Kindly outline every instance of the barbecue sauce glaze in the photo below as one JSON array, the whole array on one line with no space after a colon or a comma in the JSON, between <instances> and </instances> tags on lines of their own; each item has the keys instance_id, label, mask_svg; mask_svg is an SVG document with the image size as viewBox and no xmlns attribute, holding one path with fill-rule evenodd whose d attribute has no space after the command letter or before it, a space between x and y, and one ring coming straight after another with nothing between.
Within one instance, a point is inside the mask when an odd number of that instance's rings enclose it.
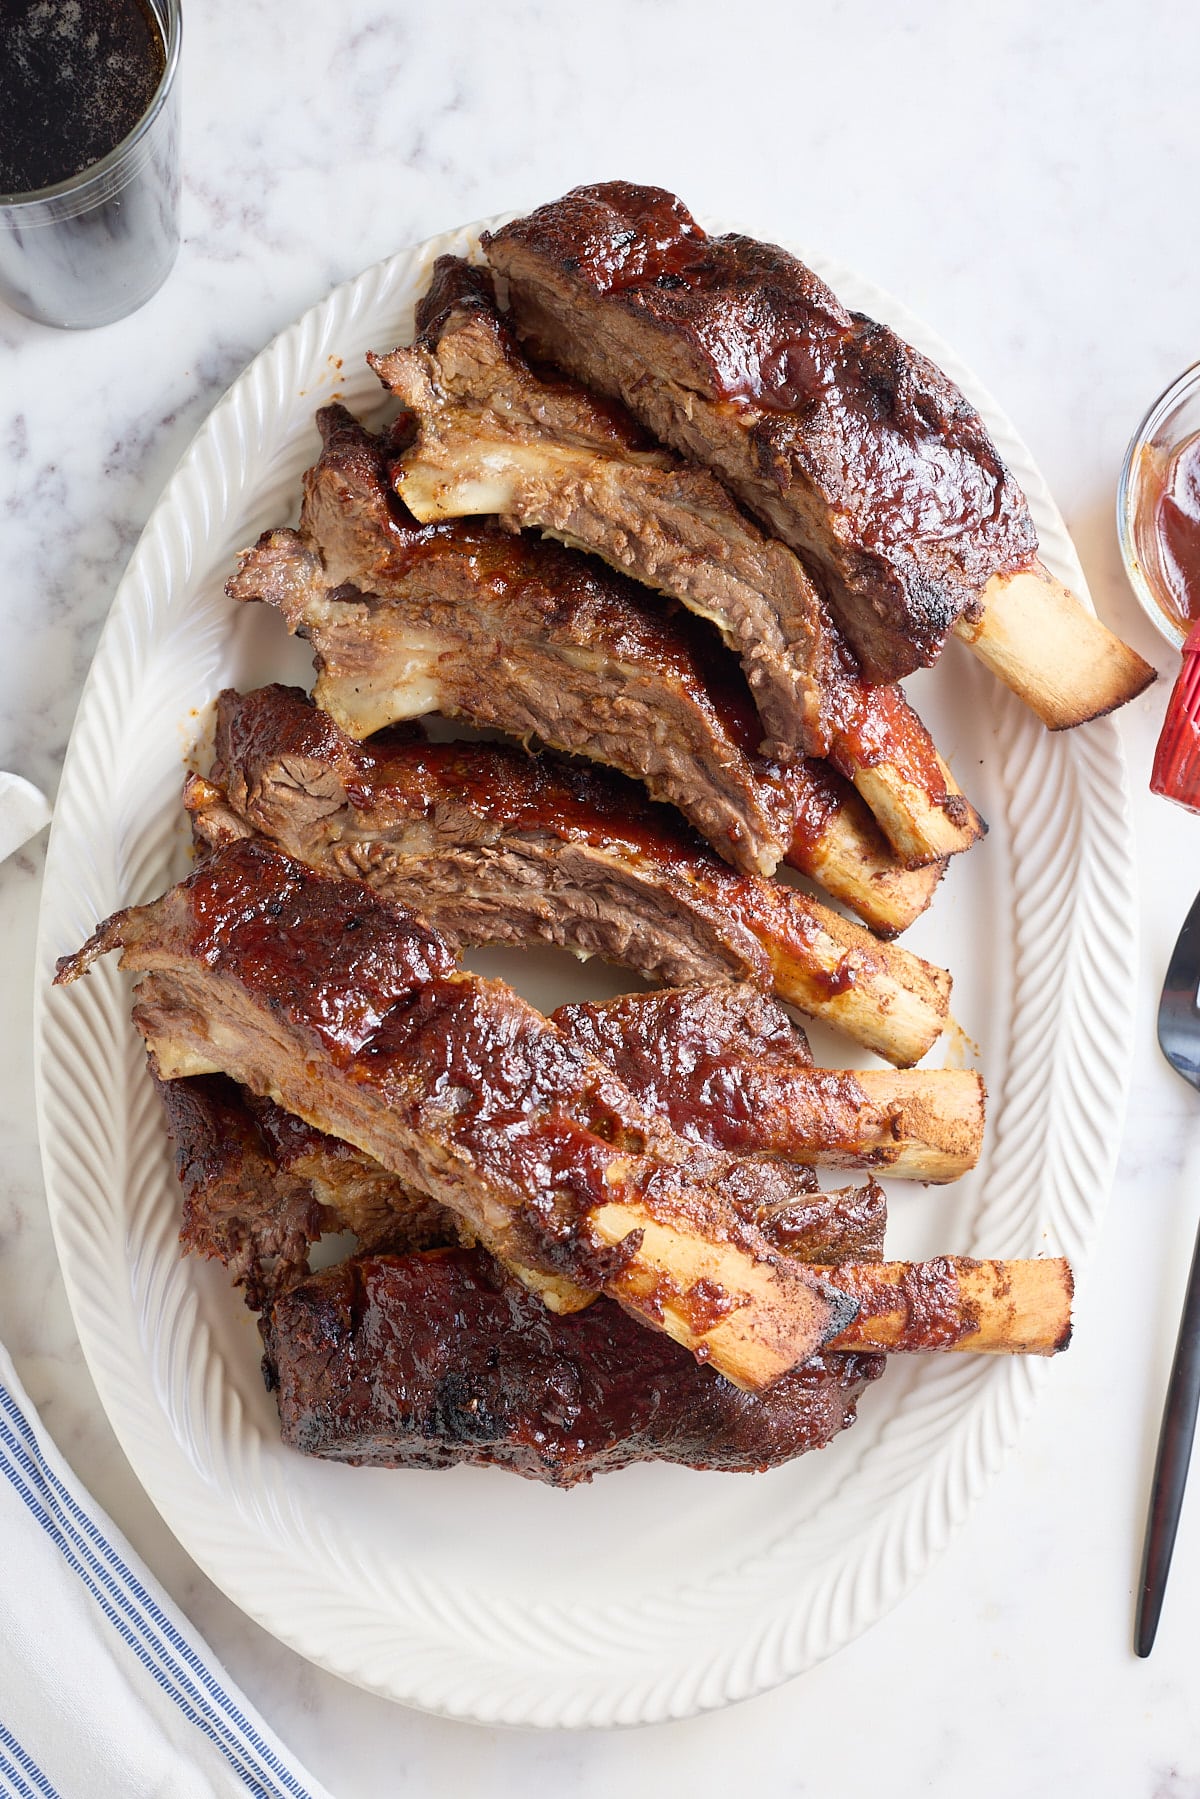
<instances>
[{"instance_id":1,"label":"barbecue sauce glaze","mask_svg":"<svg viewBox=\"0 0 1200 1799\"><path fill-rule=\"evenodd\" d=\"M338 770L348 799L365 819L420 815L453 799L489 823L515 830L542 832L653 865L658 874L687 888L697 903L718 910L744 930L746 945L765 940L776 954L794 953L803 962L816 999L831 1000L847 990L880 950L870 934L845 924L858 946L822 973L812 966L808 952L823 939L822 924L789 887L739 873L716 859L669 808L649 801L636 784L569 758L531 757L502 745L395 743L379 737L369 746L352 743L325 714L306 706L294 691L297 753L311 753ZM265 688L247 696L223 695L217 745L232 769L253 764L257 738L277 749L278 689ZM766 988L773 985L769 954L764 948L758 967L746 967L743 976ZM230 770L219 762L213 772L218 785L228 786ZM820 805L811 827L819 830Z\"/></svg>"},{"instance_id":2,"label":"barbecue sauce glaze","mask_svg":"<svg viewBox=\"0 0 1200 1799\"><path fill-rule=\"evenodd\" d=\"M444 940L403 907L383 902L358 883L322 878L266 846L242 840L219 850L154 905L117 914L58 968L57 982L75 980L99 954L123 944L125 968L147 968L146 946L170 944L170 963L215 984L204 1000L272 1017L296 1055L284 1061L252 1031L232 1072L254 1091L266 1091L331 1134L349 1135L338 1108L368 1103L394 1118L401 1148L415 1139L451 1147L462 1168L484 1170L491 1189L503 1193L508 1254L598 1289L618 1276L641 1245L637 1229L611 1247L590 1229L590 1215L620 1199L694 1221L709 1237L760 1258L765 1244L753 1227L720 1204L709 1163L635 1103L622 1085L503 984L463 974ZM637 1310L657 1318L666 1307L704 1333L729 1301L702 1280L681 1292L666 1274L636 1289ZM194 1029L170 977L155 974L140 988L134 1021L153 1040L165 1005L172 1032ZM338 1077L326 1085L320 1064L326 1056Z\"/></svg>"},{"instance_id":3,"label":"barbecue sauce glaze","mask_svg":"<svg viewBox=\"0 0 1200 1799\"><path fill-rule=\"evenodd\" d=\"M304 1281L276 1304L266 1332L268 1384L276 1389L284 1441L307 1454L373 1465L435 1468L465 1463L500 1465L526 1477L565 1487L634 1462L664 1460L700 1468L747 1472L774 1466L826 1443L851 1421L862 1387L883 1373L886 1357L860 1353L814 1357L758 1396L739 1392L666 1337L648 1331L607 1300L561 1319L501 1273L481 1251L447 1250L413 1257L359 1257Z\"/></svg>"},{"instance_id":4,"label":"barbecue sauce glaze","mask_svg":"<svg viewBox=\"0 0 1200 1799\"><path fill-rule=\"evenodd\" d=\"M678 198L662 189L617 181L581 188L496 234L497 239L538 229L559 249L563 266L597 296L611 296L668 332L688 352L689 378L711 400L795 421L786 446L802 469L812 459L815 471L836 446L836 460L854 470L856 534L864 549L885 551L913 539L976 538L987 545L989 569L1024 564L1037 546L1024 501L991 443L974 408L931 361L905 344L886 326L846 309L819 276L779 247L736 235L709 237Z\"/></svg>"}]
</instances>

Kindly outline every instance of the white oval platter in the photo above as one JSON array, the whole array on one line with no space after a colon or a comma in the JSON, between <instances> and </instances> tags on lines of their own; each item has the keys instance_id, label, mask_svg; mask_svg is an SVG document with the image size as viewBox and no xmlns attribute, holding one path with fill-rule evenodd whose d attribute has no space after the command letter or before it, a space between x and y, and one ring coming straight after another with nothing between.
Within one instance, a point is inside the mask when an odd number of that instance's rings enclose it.
<instances>
[{"instance_id":1,"label":"white oval platter","mask_svg":"<svg viewBox=\"0 0 1200 1799\"><path fill-rule=\"evenodd\" d=\"M36 1063L46 1190L64 1277L82 1345L107 1414L135 1472L178 1540L233 1601L301 1654L383 1696L460 1718L525 1726L598 1726L670 1719L744 1698L798 1673L860 1633L909 1590L995 1472L1053 1364L963 1356L896 1363L863 1400L859 1422L823 1452L754 1479L641 1466L564 1494L491 1470L383 1471L324 1464L285 1450L259 1371L258 1332L218 1269L178 1255L178 1188L115 958L69 990L50 990L52 965L116 907L153 898L187 866L179 797L183 761L202 754L212 701L221 688L307 672L275 614L227 602L222 590L238 549L296 514L301 472L315 457L314 408L337 393L371 419L384 410L363 352L405 341L434 257L475 245L477 225L398 254L339 288L274 341L237 380L200 431L150 519L115 598L73 728L48 855L39 945ZM955 1015L979 1056L992 1095L987 1147L978 1171L951 1189L894 1188L889 1244L895 1254L1087 1255L1113 1175L1131 1039L1134 889L1122 756L1109 722L1051 737L955 643L937 670L912 684L923 716L992 828L987 842L953 867L931 911L905 940L955 972ZM851 270L808 256L848 304L884 319L940 362L978 405L1031 501L1047 565L1081 594L1085 581L1060 516L1022 441L966 368L914 318ZM473 959L506 973L540 1005L622 989L630 978L548 954ZM818 1037L819 1059L854 1061L832 1037Z\"/></svg>"}]
</instances>

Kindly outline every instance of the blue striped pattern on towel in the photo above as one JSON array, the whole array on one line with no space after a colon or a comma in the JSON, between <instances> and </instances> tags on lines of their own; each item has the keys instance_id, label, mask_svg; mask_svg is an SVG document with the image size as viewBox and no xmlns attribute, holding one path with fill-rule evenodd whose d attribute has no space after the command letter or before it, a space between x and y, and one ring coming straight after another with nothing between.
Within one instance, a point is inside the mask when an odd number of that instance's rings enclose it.
<instances>
[{"instance_id":1,"label":"blue striped pattern on towel","mask_svg":"<svg viewBox=\"0 0 1200 1799\"><path fill-rule=\"evenodd\" d=\"M62 1799L58 1792L9 1729L0 1721L0 1788L0 1794L5 1799Z\"/></svg>"},{"instance_id":2,"label":"blue striped pattern on towel","mask_svg":"<svg viewBox=\"0 0 1200 1799\"><path fill-rule=\"evenodd\" d=\"M9 1390L0 1383L0 1475L9 1482L112 1626L163 1690L197 1728L209 1737L255 1799L311 1799L311 1794L249 1722L193 1648L45 1460L31 1424ZM54 1788L24 1749L0 1723L0 1777L10 1783L1 1792L25 1799L59 1799Z\"/></svg>"}]
</instances>

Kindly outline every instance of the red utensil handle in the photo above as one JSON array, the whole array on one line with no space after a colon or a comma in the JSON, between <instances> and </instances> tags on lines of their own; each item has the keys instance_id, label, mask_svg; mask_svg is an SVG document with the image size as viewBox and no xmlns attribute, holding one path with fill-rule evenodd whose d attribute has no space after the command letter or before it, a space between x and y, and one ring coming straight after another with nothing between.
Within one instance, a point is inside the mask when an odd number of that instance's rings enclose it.
<instances>
[{"instance_id":1,"label":"red utensil handle","mask_svg":"<svg viewBox=\"0 0 1200 1799\"><path fill-rule=\"evenodd\" d=\"M1169 700L1154 759L1150 783L1151 791L1194 811L1200 811L1200 623L1191 630L1184 645L1182 666Z\"/></svg>"}]
</instances>

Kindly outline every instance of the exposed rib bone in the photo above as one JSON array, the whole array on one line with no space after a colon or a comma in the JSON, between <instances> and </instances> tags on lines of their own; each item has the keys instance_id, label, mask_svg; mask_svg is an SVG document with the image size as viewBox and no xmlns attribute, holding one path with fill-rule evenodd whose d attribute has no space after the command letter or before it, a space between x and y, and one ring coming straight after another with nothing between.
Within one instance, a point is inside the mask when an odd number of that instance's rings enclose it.
<instances>
[{"instance_id":1,"label":"exposed rib bone","mask_svg":"<svg viewBox=\"0 0 1200 1799\"><path fill-rule=\"evenodd\" d=\"M1075 596L1036 561L1030 569L993 576L985 588L977 614L967 614L955 624L955 631L972 652L1053 730L1065 729L1110 712L1138 695L1156 679L1156 671L1085 609Z\"/></svg>"},{"instance_id":2,"label":"exposed rib bone","mask_svg":"<svg viewBox=\"0 0 1200 1799\"><path fill-rule=\"evenodd\" d=\"M830 1347L841 1349L878 1349L893 1353L933 1350L958 1350L981 1353L1050 1355L1065 1349L1070 1339L1073 1276L1065 1258L1007 1261L943 1257L922 1263L843 1264L822 1271L829 1281L854 1297L860 1308L854 1324L844 1330Z\"/></svg>"},{"instance_id":3,"label":"exposed rib bone","mask_svg":"<svg viewBox=\"0 0 1200 1799\"><path fill-rule=\"evenodd\" d=\"M504 985L462 974L437 936L399 908L383 904L353 883L328 881L256 843L236 843L217 853L155 904L118 913L58 969L58 982L77 979L98 956L120 946L123 966L146 974L133 1016L152 1050L162 1041L192 1044L231 1077L317 1127L356 1145L412 1187L465 1215L481 1241L508 1260L605 1292L751 1390L765 1387L851 1322L854 1304L816 1281L724 1202L719 1187L729 1160L709 1161L640 1107L622 1085Z\"/></svg>"}]
</instances>

